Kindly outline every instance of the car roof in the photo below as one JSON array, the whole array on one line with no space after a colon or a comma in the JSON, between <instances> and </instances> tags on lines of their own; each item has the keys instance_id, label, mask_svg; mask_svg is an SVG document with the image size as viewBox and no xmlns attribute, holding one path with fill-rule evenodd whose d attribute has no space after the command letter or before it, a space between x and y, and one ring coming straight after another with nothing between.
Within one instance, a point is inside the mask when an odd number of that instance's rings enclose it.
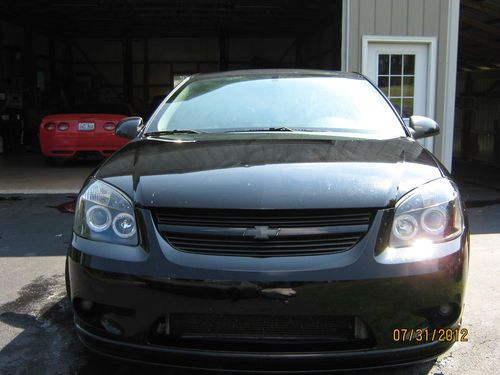
<instances>
[{"instance_id":1,"label":"car roof","mask_svg":"<svg viewBox=\"0 0 500 375\"><path fill-rule=\"evenodd\" d=\"M247 70L234 70L221 72L207 73L200 73L192 75L190 81L213 78L236 77L234 76L251 78L259 76L260 78L271 77L279 78L284 77L338 77L354 79L366 79L363 75L357 73L334 71L306 69L249 69Z\"/></svg>"}]
</instances>

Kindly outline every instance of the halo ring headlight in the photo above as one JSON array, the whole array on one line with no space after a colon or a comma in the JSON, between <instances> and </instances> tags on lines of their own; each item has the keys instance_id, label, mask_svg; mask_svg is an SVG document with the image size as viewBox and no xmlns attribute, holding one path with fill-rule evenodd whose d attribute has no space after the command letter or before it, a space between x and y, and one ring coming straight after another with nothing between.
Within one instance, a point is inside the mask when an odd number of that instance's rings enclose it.
<instances>
[{"instance_id":1,"label":"halo ring headlight","mask_svg":"<svg viewBox=\"0 0 500 375\"><path fill-rule=\"evenodd\" d=\"M114 232L118 237L123 238L129 238L133 236L136 232L136 225L135 220L133 216L127 213L119 213L113 220L112 228Z\"/></svg>"},{"instance_id":2,"label":"halo ring headlight","mask_svg":"<svg viewBox=\"0 0 500 375\"><path fill-rule=\"evenodd\" d=\"M94 205L87 210L86 215L86 219L87 223L91 230L98 232L102 232L106 230L110 227L112 221L112 217L111 213L109 209L103 206L98 205Z\"/></svg>"},{"instance_id":3,"label":"halo ring headlight","mask_svg":"<svg viewBox=\"0 0 500 375\"><path fill-rule=\"evenodd\" d=\"M418 224L416 219L412 216L408 214L404 214L399 216L395 218L395 224L394 222L392 233L398 238L402 240L409 240L413 238L417 234L418 230Z\"/></svg>"},{"instance_id":4,"label":"halo ring headlight","mask_svg":"<svg viewBox=\"0 0 500 375\"><path fill-rule=\"evenodd\" d=\"M447 223L447 214L442 208L438 207L432 207L427 209L422 213L421 220L421 225L424 230L429 233L434 234L439 234L443 233L446 227Z\"/></svg>"}]
</instances>

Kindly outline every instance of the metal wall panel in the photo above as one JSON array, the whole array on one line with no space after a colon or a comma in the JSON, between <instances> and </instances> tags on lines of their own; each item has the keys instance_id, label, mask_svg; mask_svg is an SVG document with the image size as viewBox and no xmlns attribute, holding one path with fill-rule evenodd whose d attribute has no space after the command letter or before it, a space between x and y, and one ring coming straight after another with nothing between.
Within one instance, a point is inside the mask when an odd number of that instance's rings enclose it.
<instances>
[{"instance_id":1,"label":"metal wall panel","mask_svg":"<svg viewBox=\"0 0 500 375\"><path fill-rule=\"evenodd\" d=\"M347 61L347 71L362 71L362 38L366 35L389 36L429 36L437 38L437 71L435 111L435 118L443 127L443 133L435 138L434 147L435 154L450 168L451 163L453 128L453 117L452 102L454 98L454 76L450 72L456 71L456 65L458 29L458 13L455 8L459 5L457 0L378 0L371 1L360 0L346 0L345 4L349 7L348 33L346 37L348 42Z\"/></svg>"}]
</instances>

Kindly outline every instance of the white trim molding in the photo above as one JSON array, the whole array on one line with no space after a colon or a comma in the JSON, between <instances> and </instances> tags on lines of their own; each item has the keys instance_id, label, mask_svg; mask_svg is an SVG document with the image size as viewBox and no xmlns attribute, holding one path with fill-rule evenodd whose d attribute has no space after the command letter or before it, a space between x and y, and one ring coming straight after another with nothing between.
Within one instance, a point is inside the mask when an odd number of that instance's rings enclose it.
<instances>
[{"instance_id":1,"label":"white trim molding","mask_svg":"<svg viewBox=\"0 0 500 375\"><path fill-rule=\"evenodd\" d=\"M426 115L434 119L435 115L436 75L437 73L437 38L435 37L394 36L384 36L364 35L362 38L362 74L366 74L368 69L368 47L369 43L387 43L408 44L412 43L419 44L425 44L429 46L428 53L428 75Z\"/></svg>"},{"instance_id":2,"label":"white trim molding","mask_svg":"<svg viewBox=\"0 0 500 375\"><path fill-rule=\"evenodd\" d=\"M442 122L439 155L442 162L450 172L452 165L455 109L456 87L458 49L460 2L453 0L449 0L447 23L447 39L445 59L444 80L444 86L443 117Z\"/></svg>"},{"instance_id":3,"label":"white trim molding","mask_svg":"<svg viewBox=\"0 0 500 375\"><path fill-rule=\"evenodd\" d=\"M341 51L341 71L348 71L349 61L349 26L350 10L349 12L350 4L350 0L342 0L342 28Z\"/></svg>"}]
</instances>

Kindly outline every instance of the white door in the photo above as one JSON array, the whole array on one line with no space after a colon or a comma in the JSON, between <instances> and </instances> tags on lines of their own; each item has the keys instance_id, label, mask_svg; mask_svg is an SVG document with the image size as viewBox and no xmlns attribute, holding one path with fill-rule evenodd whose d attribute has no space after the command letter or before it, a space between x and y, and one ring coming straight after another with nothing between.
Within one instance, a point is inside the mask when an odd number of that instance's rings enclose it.
<instances>
[{"instance_id":1,"label":"white door","mask_svg":"<svg viewBox=\"0 0 500 375\"><path fill-rule=\"evenodd\" d=\"M429 80L429 45L422 43L387 43L370 41L364 51L363 73L373 81L386 95L408 124L409 116L416 115L429 116L428 90ZM432 151L432 138L426 138L421 143Z\"/></svg>"}]
</instances>

